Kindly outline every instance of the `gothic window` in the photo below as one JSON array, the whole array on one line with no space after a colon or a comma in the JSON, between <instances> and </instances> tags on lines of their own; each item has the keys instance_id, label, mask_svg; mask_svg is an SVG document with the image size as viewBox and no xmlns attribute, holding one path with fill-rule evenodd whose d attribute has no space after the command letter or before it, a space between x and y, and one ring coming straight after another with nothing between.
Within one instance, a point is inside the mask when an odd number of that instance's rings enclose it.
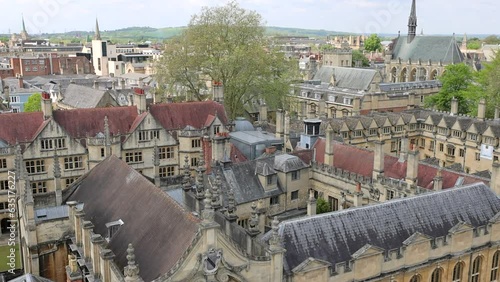
<instances>
[{"instance_id":1,"label":"gothic window","mask_svg":"<svg viewBox=\"0 0 500 282\"><path fill-rule=\"evenodd\" d=\"M330 208L330 211L337 211L339 209L339 205L338 200L337 198L331 197L329 195L328 199L328 203Z\"/></svg>"},{"instance_id":2,"label":"gothic window","mask_svg":"<svg viewBox=\"0 0 500 282\"><path fill-rule=\"evenodd\" d=\"M42 139L40 140L41 144L41 150L49 150L53 149L53 144L52 139Z\"/></svg>"},{"instance_id":3,"label":"gothic window","mask_svg":"<svg viewBox=\"0 0 500 282\"><path fill-rule=\"evenodd\" d=\"M480 271L481 267L482 259L481 257L476 257L473 263L472 267L471 278L471 282L479 282L480 280Z\"/></svg>"},{"instance_id":4,"label":"gothic window","mask_svg":"<svg viewBox=\"0 0 500 282\"><path fill-rule=\"evenodd\" d=\"M438 269L435 269L431 276L431 282L441 282L442 270L440 268L436 268Z\"/></svg>"},{"instance_id":5,"label":"gothic window","mask_svg":"<svg viewBox=\"0 0 500 282\"><path fill-rule=\"evenodd\" d=\"M410 280L410 282L420 282L421 280L419 275L414 275Z\"/></svg>"},{"instance_id":6,"label":"gothic window","mask_svg":"<svg viewBox=\"0 0 500 282\"><path fill-rule=\"evenodd\" d=\"M278 205L279 203L279 196L274 196L270 198L270 206L274 205Z\"/></svg>"},{"instance_id":7,"label":"gothic window","mask_svg":"<svg viewBox=\"0 0 500 282\"><path fill-rule=\"evenodd\" d=\"M291 179L292 181L300 179L300 171L295 171L291 172Z\"/></svg>"},{"instance_id":8,"label":"gothic window","mask_svg":"<svg viewBox=\"0 0 500 282\"><path fill-rule=\"evenodd\" d=\"M7 190L9 189L8 180L0 180L0 190Z\"/></svg>"},{"instance_id":9,"label":"gothic window","mask_svg":"<svg viewBox=\"0 0 500 282\"><path fill-rule=\"evenodd\" d=\"M160 167L159 170L159 176L162 177L167 177L174 176L175 172L175 167L173 166L169 166L165 167Z\"/></svg>"},{"instance_id":10,"label":"gothic window","mask_svg":"<svg viewBox=\"0 0 500 282\"><path fill-rule=\"evenodd\" d=\"M41 193L45 193L47 192L47 188L46 183L45 181L41 181L39 182L33 182L31 183L32 189L33 194Z\"/></svg>"},{"instance_id":11,"label":"gothic window","mask_svg":"<svg viewBox=\"0 0 500 282\"><path fill-rule=\"evenodd\" d=\"M64 160L64 169L66 170L70 170L79 169L83 168L82 159L82 157L80 156L76 156L74 157L65 157Z\"/></svg>"},{"instance_id":12,"label":"gothic window","mask_svg":"<svg viewBox=\"0 0 500 282\"><path fill-rule=\"evenodd\" d=\"M45 167L44 160L34 160L32 161L26 161L25 164L26 170L28 174L44 173L45 171Z\"/></svg>"},{"instance_id":13,"label":"gothic window","mask_svg":"<svg viewBox=\"0 0 500 282\"><path fill-rule=\"evenodd\" d=\"M297 200L299 195L298 190L296 191L291 192L291 200Z\"/></svg>"},{"instance_id":14,"label":"gothic window","mask_svg":"<svg viewBox=\"0 0 500 282\"><path fill-rule=\"evenodd\" d=\"M455 266L453 270L452 281L453 282L460 282L462 281L463 265L461 262L458 262Z\"/></svg>"},{"instance_id":15,"label":"gothic window","mask_svg":"<svg viewBox=\"0 0 500 282\"><path fill-rule=\"evenodd\" d=\"M197 148L201 147L201 140L199 139L190 140L192 141L192 148Z\"/></svg>"},{"instance_id":16,"label":"gothic window","mask_svg":"<svg viewBox=\"0 0 500 282\"><path fill-rule=\"evenodd\" d=\"M394 198L395 198L395 192L391 190L387 190L386 200L390 200Z\"/></svg>"},{"instance_id":17,"label":"gothic window","mask_svg":"<svg viewBox=\"0 0 500 282\"><path fill-rule=\"evenodd\" d=\"M127 152L125 155L125 159L127 163L139 163L143 161L142 156L142 152L140 151L137 151L133 152Z\"/></svg>"},{"instance_id":18,"label":"gothic window","mask_svg":"<svg viewBox=\"0 0 500 282\"><path fill-rule=\"evenodd\" d=\"M170 159L174 158L174 148L172 147L160 147L159 150L159 159Z\"/></svg>"},{"instance_id":19,"label":"gothic window","mask_svg":"<svg viewBox=\"0 0 500 282\"><path fill-rule=\"evenodd\" d=\"M69 178L66 178L65 181L65 187L68 187L75 182L78 178L79 177L73 177Z\"/></svg>"},{"instance_id":20,"label":"gothic window","mask_svg":"<svg viewBox=\"0 0 500 282\"><path fill-rule=\"evenodd\" d=\"M490 281L497 281L498 279L499 261L500 251L497 251L493 256L492 260L491 273Z\"/></svg>"},{"instance_id":21,"label":"gothic window","mask_svg":"<svg viewBox=\"0 0 500 282\"><path fill-rule=\"evenodd\" d=\"M5 158L1 158L3 159L0 159L0 169L6 169L7 167L7 160Z\"/></svg>"}]
</instances>

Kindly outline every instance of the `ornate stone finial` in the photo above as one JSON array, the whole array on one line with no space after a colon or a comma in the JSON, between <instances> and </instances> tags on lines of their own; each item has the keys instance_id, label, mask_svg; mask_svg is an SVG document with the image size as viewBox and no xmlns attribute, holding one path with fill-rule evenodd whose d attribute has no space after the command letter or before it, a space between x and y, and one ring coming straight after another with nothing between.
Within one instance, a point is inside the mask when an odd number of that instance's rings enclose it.
<instances>
[{"instance_id":1,"label":"ornate stone finial","mask_svg":"<svg viewBox=\"0 0 500 282\"><path fill-rule=\"evenodd\" d=\"M105 144L106 146L110 146L111 144L110 139L111 141L110 134L111 136L110 131L108 120L108 118L106 115L104 118L104 126Z\"/></svg>"},{"instance_id":2,"label":"ornate stone finial","mask_svg":"<svg viewBox=\"0 0 500 282\"><path fill-rule=\"evenodd\" d=\"M59 160L59 159L56 148L55 150L54 148L54 155L53 159L54 163L53 171L55 179L56 178L60 178L61 176L61 170Z\"/></svg>"},{"instance_id":3,"label":"ornate stone finial","mask_svg":"<svg viewBox=\"0 0 500 282\"><path fill-rule=\"evenodd\" d=\"M252 210L252 215L249 221L249 231L252 232L257 232L259 231L258 226L258 220L259 222L257 210L257 205L254 201L251 206Z\"/></svg>"},{"instance_id":4,"label":"ornate stone finial","mask_svg":"<svg viewBox=\"0 0 500 282\"><path fill-rule=\"evenodd\" d=\"M17 180L22 179L23 179L24 175L24 170L23 159L22 150L20 144L18 144L16 145L15 158L15 164L16 176Z\"/></svg>"},{"instance_id":5,"label":"ornate stone finial","mask_svg":"<svg viewBox=\"0 0 500 282\"><path fill-rule=\"evenodd\" d=\"M271 224L272 233L271 237L269 241L271 248L274 248L281 247L281 241L279 235L279 222L277 217L274 217L274 218Z\"/></svg>"},{"instance_id":6,"label":"ornate stone finial","mask_svg":"<svg viewBox=\"0 0 500 282\"><path fill-rule=\"evenodd\" d=\"M185 159L184 169L183 184L183 188L185 191L189 191L191 188L191 175L189 163L189 158L186 154Z\"/></svg>"},{"instance_id":7,"label":"ornate stone finial","mask_svg":"<svg viewBox=\"0 0 500 282\"><path fill-rule=\"evenodd\" d=\"M208 223L213 222L214 220L214 211L212 205L212 195L210 191L211 190L207 188L205 191L205 196L204 203L205 205L203 210L202 211L202 216L203 222Z\"/></svg>"},{"instance_id":8,"label":"ornate stone finial","mask_svg":"<svg viewBox=\"0 0 500 282\"><path fill-rule=\"evenodd\" d=\"M221 179L220 172L216 172L216 174L215 181L213 186L212 205L215 209L217 209L221 207Z\"/></svg>"},{"instance_id":9,"label":"ornate stone finial","mask_svg":"<svg viewBox=\"0 0 500 282\"><path fill-rule=\"evenodd\" d=\"M235 216L236 206L233 189L231 188L228 193L227 200L227 206L226 215L230 217Z\"/></svg>"},{"instance_id":10,"label":"ornate stone finial","mask_svg":"<svg viewBox=\"0 0 500 282\"><path fill-rule=\"evenodd\" d=\"M133 244L129 244L127 250L127 255L126 257L128 262L124 269L125 280L128 281L138 281L138 275L140 270L138 265L136 264L135 260L135 256L134 249L132 245Z\"/></svg>"}]
</instances>

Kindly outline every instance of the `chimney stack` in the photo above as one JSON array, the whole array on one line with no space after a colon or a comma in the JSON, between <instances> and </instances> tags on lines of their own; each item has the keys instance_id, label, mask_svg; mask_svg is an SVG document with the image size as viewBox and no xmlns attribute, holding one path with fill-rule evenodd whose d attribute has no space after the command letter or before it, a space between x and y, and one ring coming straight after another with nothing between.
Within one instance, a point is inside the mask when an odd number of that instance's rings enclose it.
<instances>
[{"instance_id":1,"label":"chimney stack","mask_svg":"<svg viewBox=\"0 0 500 282\"><path fill-rule=\"evenodd\" d=\"M259 120L260 124L267 122L268 118L268 109L267 105L263 100L260 105L259 112Z\"/></svg>"},{"instance_id":2,"label":"chimney stack","mask_svg":"<svg viewBox=\"0 0 500 282\"><path fill-rule=\"evenodd\" d=\"M478 106L478 119L484 120L485 118L486 107L485 103L485 99L483 98L481 98L479 103Z\"/></svg>"},{"instance_id":3,"label":"chimney stack","mask_svg":"<svg viewBox=\"0 0 500 282\"><path fill-rule=\"evenodd\" d=\"M212 153L212 161L216 163L226 161L224 160L225 154L226 140L227 138L223 134L219 134L213 138Z\"/></svg>"},{"instance_id":4,"label":"chimney stack","mask_svg":"<svg viewBox=\"0 0 500 282\"><path fill-rule=\"evenodd\" d=\"M354 194L354 196L353 203L355 207L361 207L363 204L363 193L361 189L361 184L360 182L356 182L356 190Z\"/></svg>"},{"instance_id":5,"label":"chimney stack","mask_svg":"<svg viewBox=\"0 0 500 282\"><path fill-rule=\"evenodd\" d=\"M95 89L99 89L99 82L96 80L94 80L93 85L94 90Z\"/></svg>"},{"instance_id":6,"label":"chimney stack","mask_svg":"<svg viewBox=\"0 0 500 282\"><path fill-rule=\"evenodd\" d=\"M407 169L406 176L406 181L410 187L413 185L417 185L418 170L419 164L419 151L414 149L414 144L411 144L411 149L409 153L408 154Z\"/></svg>"},{"instance_id":7,"label":"chimney stack","mask_svg":"<svg viewBox=\"0 0 500 282\"><path fill-rule=\"evenodd\" d=\"M124 90L125 88L125 80L123 77L120 81L121 89Z\"/></svg>"},{"instance_id":8,"label":"chimney stack","mask_svg":"<svg viewBox=\"0 0 500 282\"><path fill-rule=\"evenodd\" d=\"M134 97L133 95L134 104L137 108L139 114L140 114L146 111L146 96L143 89L137 88L135 88L134 91Z\"/></svg>"},{"instance_id":9,"label":"chimney stack","mask_svg":"<svg viewBox=\"0 0 500 282\"><path fill-rule=\"evenodd\" d=\"M451 101L451 112L450 110L451 115L457 115L458 113L458 101L454 96Z\"/></svg>"},{"instance_id":10,"label":"chimney stack","mask_svg":"<svg viewBox=\"0 0 500 282\"><path fill-rule=\"evenodd\" d=\"M41 101L42 105L41 106L43 114L45 120L50 118L51 116L52 118L52 101L49 93L45 92L42 92L41 95Z\"/></svg>"},{"instance_id":11,"label":"chimney stack","mask_svg":"<svg viewBox=\"0 0 500 282\"><path fill-rule=\"evenodd\" d=\"M442 168L439 168L436 174L436 175L433 180L433 187L434 191L441 191L443 187L443 181L442 172ZM492 180L493 178L493 173L492 175Z\"/></svg>"},{"instance_id":12,"label":"chimney stack","mask_svg":"<svg viewBox=\"0 0 500 282\"><path fill-rule=\"evenodd\" d=\"M333 166L334 164L334 159L333 140L333 129L332 129L329 124L328 127L326 131L326 136L325 153L324 162L326 165Z\"/></svg>"},{"instance_id":13,"label":"chimney stack","mask_svg":"<svg viewBox=\"0 0 500 282\"><path fill-rule=\"evenodd\" d=\"M490 183L490 187L495 193L498 197L500 194L500 165L499 161L494 161L492 165L492 170Z\"/></svg>"},{"instance_id":14,"label":"chimney stack","mask_svg":"<svg viewBox=\"0 0 500 282\"><path fill-rule=\"evenodd\" d=\"M379 178L383 177L384 173L384 155L385 157L383 146L384 148L385 142L381 139L374 141L374 155L373 172L372 176L374 180L378 180Z\"/></svg>"},{"instance_id":15,"label":"chimney stack","mask_svg":"<svg viewBox=\"0 0 500 282\"><path fill-rule=\"evenodd\" d=\"M282 138L284 134L284 130L283 126L284 120L283 115L283 111L282 109L278 109L276 113L276 130L275 137L278 138Z\"/></svg>"},{"instance_id":16,"label":"chimney stack","mask_svg":"<svg viewBox=\"0 0 500 282\"><path fill-rule=\"evenodd\" d=\"M20 89L24 89L24 80L22 75L19 75L18 78L18 84Z\"/></svg>"},{"instance_id":17,"label":"chimney stack","mask_svg":"<svg viewBox=\"0 0 500 282\"><path fill-rule=\"evenodd\" d=\"M307 202L307 214L308 216L312 216L316 215L317 202L314 196L314 191L315 190L311 189L309 191L309 198Z\"/></svg>"}]
</instances>

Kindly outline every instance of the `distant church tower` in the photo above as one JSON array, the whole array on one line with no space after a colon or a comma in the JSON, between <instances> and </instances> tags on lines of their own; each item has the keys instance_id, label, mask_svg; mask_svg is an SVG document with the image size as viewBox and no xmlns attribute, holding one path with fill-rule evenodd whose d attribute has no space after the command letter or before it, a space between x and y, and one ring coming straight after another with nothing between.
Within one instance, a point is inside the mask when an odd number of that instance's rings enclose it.
<instances>
[{"instance_id":1,"label":"distant church tower","mask_svg":"<svg viewBox=\"0 0 500 282\"><path fill-rule=\"evenodd\" d=\"M22 17L22 32L21 30L20 36L23 41L28 40L29 37L27 32L26 29L24 19L24 17Z\"/></svg>"},{"instance_id":2,"label":"distant church tower","mask_svg":"<svg viewBox=\"0 0 500 282\"><path fill-rule=\"evenodd\" d=\"M408 23L408 34L407 41L409 45L412 42L416 35L417 25L416 6L416 0L413 0L412 3L411 11Z\"/></svg>"}]
</instances>

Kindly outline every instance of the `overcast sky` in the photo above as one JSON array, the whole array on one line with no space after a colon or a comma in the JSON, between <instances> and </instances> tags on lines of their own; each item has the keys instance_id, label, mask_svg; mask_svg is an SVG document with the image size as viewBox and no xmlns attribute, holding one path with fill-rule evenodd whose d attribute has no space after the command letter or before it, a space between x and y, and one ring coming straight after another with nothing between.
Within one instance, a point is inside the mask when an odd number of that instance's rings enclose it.
<instances>
[{"instance_id":1,"label":"overcast sky","mask_svg":"<svg viewBox=\"0 0 500 282\"><path fill-rule=\"evenodd\" d=\"M64 0L0 0L1 21L0 33L14 32L19 34L21 27L21 14L25 19L28 33L35 34L41 32L60 32L76 30L94 30L95 18L98 17L101 30L111 30L134 26L169 27L184 26L189 22L191 15L198 13L203 6L224 5L227 1L217 0ZM256 11L262 15L267 25L272 26L318 29L363 33L396 33L400 30L404 34L412 0L238 0L242 7ZM500 34L500 0L417 0L418 32L423 29L425 34Z\"/></svg>"}]
</instances>

